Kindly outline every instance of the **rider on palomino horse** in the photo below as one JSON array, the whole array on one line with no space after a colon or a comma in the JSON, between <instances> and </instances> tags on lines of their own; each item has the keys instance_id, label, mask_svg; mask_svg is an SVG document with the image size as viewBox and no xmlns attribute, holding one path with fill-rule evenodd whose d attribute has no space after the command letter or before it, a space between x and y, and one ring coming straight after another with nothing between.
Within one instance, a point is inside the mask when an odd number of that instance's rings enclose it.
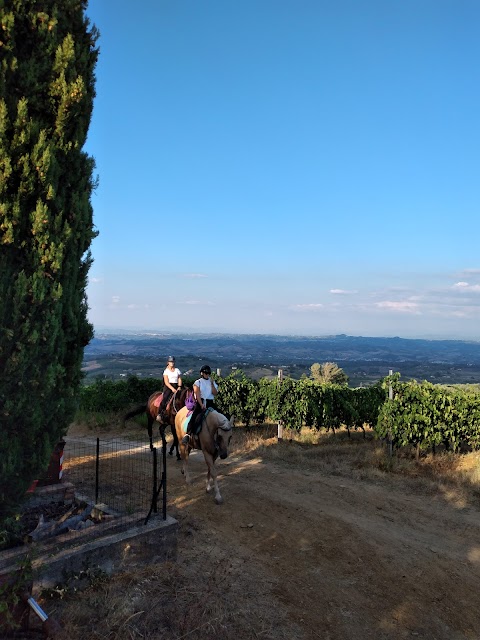
<instances>
[{"instance_id":1,"label":"rider on palomino horse","mask_svg":"<svg viewBox=\"0 0 480 640\"><path fill-rule=\"evenodd\" d=\"M188 423L187 432L182 441L183 445L188 445L190 434L195 434L195 423L199 415L209 407L215 408L214 399L218 392L218 386L215 381L211 377L211 367L205 364L200 370L200 378L195 381L193 387L196 403Z\"/></svg>"}]
</instances>

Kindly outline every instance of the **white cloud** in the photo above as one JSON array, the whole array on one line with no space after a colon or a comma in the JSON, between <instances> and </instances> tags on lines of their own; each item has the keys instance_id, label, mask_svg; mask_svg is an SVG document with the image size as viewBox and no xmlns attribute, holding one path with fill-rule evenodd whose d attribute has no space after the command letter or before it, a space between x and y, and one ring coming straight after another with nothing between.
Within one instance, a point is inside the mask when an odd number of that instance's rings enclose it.
<instances>
[{"instance_id":1,"label":"white cloud","mask_svg":"<svg viewBox=\"0 0 480 640\"><path fill-rule=\"evenodd\" d=\"M480 269L476 268L466 268L468 269L464 269L461 273L467 275L480 275Z\"/></svg>"},{"instance_id":2,"label":"white cloud","mask_svg":"<svg viewBox=\"0 0 480 640\"><path fill-rule=\"evenodd\" d=\"M89 278L89 283L95 284L104 282L103 281L103 278L102 278L93 277Z\"/></svg>"},{"instance_id":3,"label":"white cloud","mask_svg":"<svg viewBox=\"0 0 480 640\"><path fill-rule=\"evenodd\" d=\"M452 288L460 291L463 293L468 293L472 292L475 293L480 292L480 285L478 284L468 284L470 283L464 281L460 281L453 285Z\"/></svg>"},{"instance_id":4,"label":"white cloud","mask_svg":"<svg viewBox=\"0 0 480 640\"><path fill-rule=\"evenodd\" d=\"M112 303L114 304L118 304L120 301L120 296L112 296Z\"/></svg>"},{"instance_id":5,"label":"white cloud","mask_svg":"<svg viewBox=\"0 0 480 640\"><path fill-rule=\"evenodd\" d=\"M320 303L311 303L307 304L301 304L293 305L291 308L295 310L305 311L306 310L316 310L320 308L323 308L324 305Z\"/></svg>"},{"instance_id":6,"label":"white cloud","mask_svg":"<svg viewBox=\"0 0 480 640\"><path fill-rule=\"evenodd\" d=\"M375 303L375 306L380 309L384 309L390 311L405 313L420 314L418 306L415 302L407 301L383 301Z\"/></svg>"},{"instance_id":7,"label":"white cloud","mask_svg":"<svg viewBox=\"0 0 480 640\"><path fill-rule=\"evenodd\" d=\"M209 277L205 274L193 273L189 273L191 274L184 274L184 276L182 277L194 279L199 278L205 278Z\"/></svg>"},{"instance_id":8,"label":"white cloud","mask_svg":"<svg viewBox=\"0 0 480 640\"><path fill-rule=\"evenodd\" d=\"M214 302L209 301L189 300L188 301L180 302L177 304L194 305L201 305L212 306L216 306Z\"/></svg>"},{"instance_id":9,"label":"white cloud","mask_svg":"<svg viewBox=\"0 0 480 640\"><path fill-rule=\"evenodd\" d=\"M350 295L355 294L358 292L355 290L351 290L335 289L331 289L330 292L331 294L338 295Z\"/></svg>"}]
</instances>

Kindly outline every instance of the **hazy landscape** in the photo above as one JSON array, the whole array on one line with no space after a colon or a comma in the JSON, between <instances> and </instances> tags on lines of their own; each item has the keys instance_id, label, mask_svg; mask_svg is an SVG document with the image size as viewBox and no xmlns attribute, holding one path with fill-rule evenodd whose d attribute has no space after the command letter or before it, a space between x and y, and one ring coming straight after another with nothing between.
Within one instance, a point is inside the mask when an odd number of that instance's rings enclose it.
<instances>
[{"instance_id":1,"label":"hazy landscape","mask_svg":"<svg viewBox=\"0 0 480 640\"><path fill-rule=\"evenodd\" d=\"M351 387L369 384L387 375L390 369L400 372L403 379L428 380L435 383L480 383L480 341L410 339L381 337L360 337L341 335L316 337L265 335L200 334L178 334L154 332L126 332L98 333L85 350L83 370L87 384L96 378L120 379L129 375L161 377L168 354L175 355L180 370L197 372L202 364L207 363L215 370L219 369L223 376L240 369L255 380L265 376L276 376L279 368L287 375L297 379L309 372L312 363L335 362L349 375Z\"/></svg>"}]
</instances>

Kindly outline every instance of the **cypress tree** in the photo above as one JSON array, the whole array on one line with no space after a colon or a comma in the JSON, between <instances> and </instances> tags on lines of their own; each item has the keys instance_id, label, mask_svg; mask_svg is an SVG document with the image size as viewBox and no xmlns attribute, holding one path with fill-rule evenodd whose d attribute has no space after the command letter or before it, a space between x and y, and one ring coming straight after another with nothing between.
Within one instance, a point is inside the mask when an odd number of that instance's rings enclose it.
<instances>
[{"instance_id":1,"label":"cypress tree","mask_svg":"<svg viewBox=\"0 0 480 640\"><path fill-rule=\"evenodd\" d=\"M29 485L47 465L54 446L64 434L74 415L84 349L94 332L87 319L86 283L91 260L89 247L95 235L91 197L95 184L93 159L83 150L90 122L95 92L94 70L98 54L97 42L98 32L85 15L88 0L0 0L0 515L18 504Z\"/></svg>"}]
</instances>

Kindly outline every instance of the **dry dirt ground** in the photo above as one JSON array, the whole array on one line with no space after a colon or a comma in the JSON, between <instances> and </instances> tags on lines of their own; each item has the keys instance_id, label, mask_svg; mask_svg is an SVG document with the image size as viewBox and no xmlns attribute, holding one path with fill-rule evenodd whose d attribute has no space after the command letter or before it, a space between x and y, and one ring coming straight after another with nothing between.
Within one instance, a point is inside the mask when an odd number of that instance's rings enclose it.
<instances>
[{"instance_id":1,"label":"dry dirt ground","mask_svg":"<svg viewBox=\"0 0 480 640\"><path fill-rule=\"evenodd\" d=\"M478 495L446 481L401 476L380 470L378 445L360 440L329 448L286 441L277 444L275 437L246 447L239 430L229 458L219 462L219 480L224 504L218 507L205 491L206 468L201 451L189 457L194 484L186 486L177 460L168 458L168 513L179 520L178 561L160 569L151 567L133 576L121 576L107 585L100 585L73 601L47 605L66 625L69 638L182 638L332 640L394 640L413 637L431 640L480 640L480 512ZM175 585L167 584L166 572Z\"/></svg>"}]
</instances>

